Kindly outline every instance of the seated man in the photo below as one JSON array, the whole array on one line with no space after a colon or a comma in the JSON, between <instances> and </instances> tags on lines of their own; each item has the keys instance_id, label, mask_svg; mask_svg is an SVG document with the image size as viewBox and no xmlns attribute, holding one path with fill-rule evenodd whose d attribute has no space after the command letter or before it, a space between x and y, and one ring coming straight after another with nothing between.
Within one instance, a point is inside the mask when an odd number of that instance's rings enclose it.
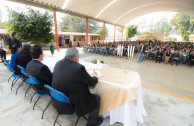
<instances>
[{"instance_id":1,"label":"seated man","mask_svg":"<svg viewBox=\"0 0 194 126\"><path fill-rule=\"evenodd\" d=\"M52 81L52 74L48 67L42 63L41 62L43 59L43 52L41 46L37 45L33 45L35 46L31 47L30 54L32 58L32 60L27 64L26 69L26 73L34 77L36 77L41 84L39 85L32 85L32 87L39 93L43 93L41 94L47 93L47 90L45 90L44 85L44 84L51 85Z\"/></svg>"},{"instance_id":2,"label":"seated man","mask_svg":"<svg viewBox=\"0 0 194 126\"><path fill-rule=\"evenodd\" d=\"M26 67L29 61L30 62L32 59L30 55L30 50L31 46L29 44L25 44L22 48L20 52L18 53L17 54L15 59L16 65L16 66L19 65L24 68L26 69ZM21 71L17 66L16 68L16 72L21 75Z\"/></svg>"},{"instance_id":3,"label":"seated man","mask_svg":"<svg viewBox=\"0 0 194 126\"><path fill-rule=\"evenodd\" d=\"M177 49L173 55L172 53L171 61L171 65L173 65L173 61L175 60L176 61L176 65L177 67L180 60L180 54L179 54Z\"/></svg>"},{"instance_id":4,"label":"seated man","mask_svg":"<svg viewBox=\"0 0 194 126\"><path fill-rule=\"evenodd\" d=\"M155 60L157 60L154 62L158 63L157 62L159 58L159 63L162 62L163 52L162 48L161 48L157 51Z\"/></svg>"},{"instance_id":5,"label":"seated man","mask_svg":"<svg viewBox=\"0 0 194 126\"><path fill-rule=\"evenodd\" d=\"M185 64L187 57L188 56L186 52L183 50L182 56L183 64Z\"/></svg>"},{"instance_id":6,"label":"seated man","mask_svg":"<svg viewBox=\"0 0 194 126\"><path fill-rule=\"evenodd\" d=\"M75 108L76 114L79 116L85 115L89 113L89 117L88 119L87 126L95 126L99 125L103 122L103 118L99 116L100 102L100 98L99 96L95 94L91 94L88 87L90 86L94 86L98 83L98 79L99 78L95 77L98 74L94 72L94 77L91 77L87 72L84 66L78 63L79 61L79 53L77 49L75 48L69 48L66 53L66 54L65 58L57 62L54 68L53 77L53 84L52 86L53 88L65 93L69 98L71 102Z\"/></svg>"},{"instance_id":7,"label":"seated man","mask_svg":"<svg viewBox=\"0 0 194 126\"><path fill-rule=\"evenodd\" d=\"M193 64L194 64L194 49L191 54L189 56L189 66Z\"/></svg>"}]
</instances>

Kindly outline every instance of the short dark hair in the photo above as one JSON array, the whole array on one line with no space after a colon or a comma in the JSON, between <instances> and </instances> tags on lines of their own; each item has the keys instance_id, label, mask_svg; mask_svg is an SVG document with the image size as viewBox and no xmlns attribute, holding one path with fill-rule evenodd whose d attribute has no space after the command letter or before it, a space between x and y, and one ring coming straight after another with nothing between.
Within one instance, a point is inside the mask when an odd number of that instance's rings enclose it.
<instances>
[{"instance_id":1,"label":"short dark hair","mask_svg":"<svg viewBox=\"0 0 194 126\"><path fill-rule=\"evenodd\" d=\"M29 44L24 44L22 47L21 51L19 52L22 52L29 53L31 48L31 45Z\"/></svg>"},{"instance_id":2,"label":"short dark hair","mask_svg":"<svg viewBox=\"0 0 194 126\"><path fill-rule=\"evenodd\" d=\"M33 59L38 59L43 52L42 51L42 47L39 45L35 45L31 47L30 54Z\"/></svg>"},{"instance_id":3,"label":"short dark hair","mask_svg":"<svg viewBox=\"0 0 194 126\"><path fill-rule=\"evenodd\" d=\"M14 35L18 32L12 32L12 37L14 37Z\"/></svg>"}]
</instances>

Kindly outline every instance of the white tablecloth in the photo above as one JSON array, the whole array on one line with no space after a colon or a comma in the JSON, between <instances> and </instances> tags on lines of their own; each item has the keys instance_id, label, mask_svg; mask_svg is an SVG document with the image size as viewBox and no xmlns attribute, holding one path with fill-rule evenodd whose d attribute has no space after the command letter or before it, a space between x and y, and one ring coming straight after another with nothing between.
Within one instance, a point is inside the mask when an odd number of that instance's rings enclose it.
<instances>
[{"instance_id":1,"label":"white tablecloth","mask_svg":"<svg viewBox=\"0 0 194 126\"><path fill-rule=\"evenodd\" d=\"M143 116L147 116L147 114L144 107L143 102L142 94L141 81L140 76L139 79L139 90L138 94L139 92L138 98L137 105L132 101L130 101L110 111L104 114L103 113L103 117L111 116L110 117L110 125L112 125L117 122L123 123L124 126L136 126L137 124L137 122L142 124L144 123L143 118Z\"/></svg>"}]
</instances>

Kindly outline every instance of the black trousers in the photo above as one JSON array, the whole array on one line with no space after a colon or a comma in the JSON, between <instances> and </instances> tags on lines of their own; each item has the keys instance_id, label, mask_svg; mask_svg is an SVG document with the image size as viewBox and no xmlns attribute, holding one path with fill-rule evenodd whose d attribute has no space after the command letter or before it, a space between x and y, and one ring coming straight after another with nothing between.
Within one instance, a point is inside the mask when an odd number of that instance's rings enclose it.
<instances>
[{"instance_id":1,"label":"black trousers","mask_svg":"<svg viewBox=\"0 0 194 126\"><path fill-rule=\"evenodd\" d=\"M162 56L160 57L156 56L155 62L156 61L157 62L159 58L159 62L162 62Z\"/></svg>"},{"instance_id":2,"label":"black trousers","mask_svg":"<svg viewBox=\"0 0 194 126\"><path fill-rule=\"evenodd\" d=\"M6 51L2 51L1 55L1 59L2 58L6 59Z\"/></svg>"},{"instance_id":3,"label":"black trousers","mask_svg":"<svg viewBox=\"0 0 194 126\"><path fill-rule=\"evenodd\" d=\"M190 60L189 65L193 65L194 63L194 61Z\"/></svg>"},{"instance_id":4,"label":"black trousers","mask_svg":"<svg viewBox=\"0 0 194 126\"><path fill-rule=\"evenodd\" d=\"M89 115L88 121L87 124L91 125L95 125L99 117L100 103L100 96L99 96L95 94L96 100L97 98L98 106L98 107L92 111Z\"/></svg>"}]
</instances>

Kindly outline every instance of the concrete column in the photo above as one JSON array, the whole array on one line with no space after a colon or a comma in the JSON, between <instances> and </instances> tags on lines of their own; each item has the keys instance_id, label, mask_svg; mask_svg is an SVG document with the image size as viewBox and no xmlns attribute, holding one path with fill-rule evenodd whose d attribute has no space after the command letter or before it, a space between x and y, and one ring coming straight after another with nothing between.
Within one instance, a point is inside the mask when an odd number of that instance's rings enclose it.
<instances>
[{"instance_id":1,"label":"concrete column","mask_svg":"<svg viewBox=\"0 0 194 126\"><path fill-rule=\"evenodd\" d=\"M53 14L54 12L54 18L55 30L56 44L58 52L59 50L59 46L58 35L57 24L56 15L56 11L54 10Z\"/></svg>"}]
</instances>

